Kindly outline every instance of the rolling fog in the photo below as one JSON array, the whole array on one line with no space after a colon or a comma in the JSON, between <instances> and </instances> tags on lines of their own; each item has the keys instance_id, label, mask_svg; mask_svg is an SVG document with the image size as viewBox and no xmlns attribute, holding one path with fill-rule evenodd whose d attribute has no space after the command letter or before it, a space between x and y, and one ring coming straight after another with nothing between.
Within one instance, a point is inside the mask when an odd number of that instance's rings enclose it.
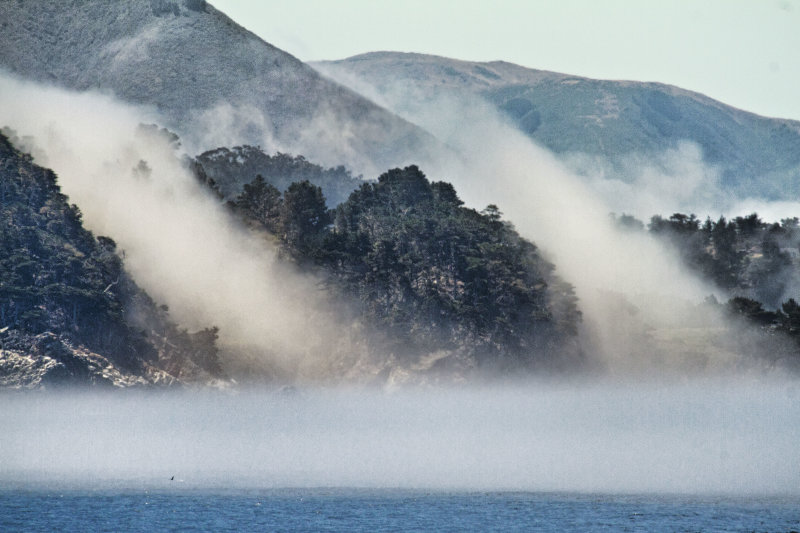
<instances>
[{"instance_id":1,"label":"rolling fog","mask_svg":"<svg viewBox=\"0 0 800 533\"><path fill-rule=\"evenodd\" d=\"M167 304L174 321L190 329L219 326L221 347L239 355L249 369L285 379L325 377L338 362L328 357L335 346L348 343L345 325L340 323L330 303L324 300L315 278L300 274L278 261L273 244L243 229L213 196L185 169L175 148L165 136L139 127L158 121L158 116L150 110L126 106L108 96L95 93L80 94L0 77L0 94L6 102L0 108L0 124L12 127L25 142L37 164L55 170L61 190L81 209L85 225L96 235L112 236L123 254L125 265L135 280L160 304Z\"/></svg>"},{"instance_id":2,"label":"rolling fog","mask_svg":"<svg viewBox=\"0 0 800 533\"><path fill-rule=\"evenodd\" d=\"M464 92L453 95L411 90L382 91L350 73L322 67L322 72L433 133L458 154L446 153L421 165L431 179L450 181L468 206L479 209L494 202L521 234L535 243L555 265L557 273L574 285L583 316L582 341L592 360L612 375L645 376L662 373L685 375L735 373L760 357L768 359L771 351L716 310L704 308L701 303L711 295L723 302L730 297L697 277L683 265L675 252L649 235L620 231L611 221L610 214L634 214L646 222L654 214L695 213L701 216L744 215L756 210L768 221L798 214L800 203L730 198L719 184L719 170L705 162L700 147L687 141L666 150L654 160L635 154L626 155L625 177L609 173L611 164L600 157L574 153L558 156L533 142L487 101ZM738 345L721 346L721 337L709 332L733 327L744 334Z\"/></svg>"},{"instance_id":3,"label":"rolling fog","mask_svg":"<svg viewBox=\"0 0 800 533\"><path fill-rule=\"evenodd\" d=\"M328 301L313 277L299 274L277 260L273 244L244 230L181 164L180 150L163 135L142 130L139 124L160 123L155 111L122 104L105 94L69 92L3 77L0 81L0 94L11 103L0 110L0 124L14 128L40 164L54 169L64 192L81 208L88 229L117 240L133 278L158 302L167 304L175 321L192 329L219 326L221 347L228 352L222 363L234 374L266 375L286 380L339 381L345 375L357 378L377 375L386 362L364 350L358 327L351 327L337 303ZM610 206L592 185L549 152L536 145L485 104L465 99L438 100L420 108L413 117L454 149L420 165L431 180L450 181L469 206L481 209L491 202L556 265L557 273L575 287L584 321L581 341L592 364L614 375L649 375L654 368L676 374L730 372L750 359L757 343L747 342L746 354L736 349L717 349L715 336L700 336L680 355L650 340L650 331L680 345L678 328L697 327L698 305L717 291L690 274L671 251L646 235L621 234L609 221ZM221 128L177 133L190 138L189 144L232 144L230 125L236 122L236 114L224 119L224 106L214 110ZM699 183L705 171L690 146L668 158L684 161L685 180ZM701 327L723 328L724 318L706 311ZM669 183L669 179L652 177L648 181ZM268 147L272 136L267 130L263 141ZM304 154L303 142L292 151ZM681 190L685 182L678 181L673 190Z\"/></svg>"}]
</instances>

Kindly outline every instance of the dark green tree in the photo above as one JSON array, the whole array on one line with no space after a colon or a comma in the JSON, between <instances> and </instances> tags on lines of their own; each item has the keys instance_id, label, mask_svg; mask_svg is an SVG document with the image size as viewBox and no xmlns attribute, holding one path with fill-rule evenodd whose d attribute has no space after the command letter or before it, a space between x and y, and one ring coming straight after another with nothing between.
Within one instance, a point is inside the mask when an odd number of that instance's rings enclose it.
<instances>
[{"instance_id":1,"label":"dark green tree","mask_svg":"<svg viewBox=\"0 0 800 533\"><path fill-rule=\"evenodd\" d=\"M266 182L261 175L257 175L254 181L244 185L243 191L236 199L231 202L231 206L238 211L248 220L257 224L275 234L281 230L282 206L283 202L280 191L272 185Z\"/></svg>"},{"instance_id":2,"label":"dark green tree","mask_svg":"<svg viewBox=\"0 0 800 533\"><path fill-rule=\"evenodd\" d=\"M280 219L283 238L289 248L297 257L312 256L316 255L326 234L326 230L332 219L320 187L313 185L308 181L291 184L284 194Z\"/></svg>"}]
</instances>

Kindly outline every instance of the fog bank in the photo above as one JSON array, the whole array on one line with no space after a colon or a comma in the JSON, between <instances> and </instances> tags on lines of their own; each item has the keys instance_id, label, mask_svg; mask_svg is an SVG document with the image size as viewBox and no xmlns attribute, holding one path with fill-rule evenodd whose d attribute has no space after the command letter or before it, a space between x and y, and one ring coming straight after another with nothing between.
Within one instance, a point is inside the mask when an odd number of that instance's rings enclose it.
<instances>
[{"instance_id":1,"label":"fog bank","mask_svg":"<svg viewBox=\"0 0 800 533\"><path fill-rule=\"evenodd\" d=\"M393 393L347 390L294 390L224 396L216 394L43 394L9 395L2 398L0 448L5 452L0 468L0 483L28 485L65 483L97 488L109 483L142 488L169 487L179 483L187 487L394 487L439 489L561 491L621 493L800 494L800 453L796 444L800 435L800 390L796 382L740 380L705 380L666 384L577 383L573 384L533 383L522 386L404 391Z\"/></svg>"}]
</instances>

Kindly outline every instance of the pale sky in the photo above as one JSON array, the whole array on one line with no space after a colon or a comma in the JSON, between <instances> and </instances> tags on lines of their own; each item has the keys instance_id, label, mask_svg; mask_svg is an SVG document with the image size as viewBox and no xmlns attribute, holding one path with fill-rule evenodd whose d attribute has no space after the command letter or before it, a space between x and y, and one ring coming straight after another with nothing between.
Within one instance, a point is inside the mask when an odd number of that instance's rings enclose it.
<instances>
[{"instance_id":1,"label":"pale sky","mask_svg":"<svg viewBox=\"0 0 800 533\"><path fill-rule=\"evenodd\" d=\"M725 103L764 115L800 120L800 0L463 0L210 0L213 5L268 42L305 61L343 58L365 52L386 50L425 53L476 61L504 60L529 67L605 79L626 79L664 82L706 94Z\"/></svg>"}]
</instances>

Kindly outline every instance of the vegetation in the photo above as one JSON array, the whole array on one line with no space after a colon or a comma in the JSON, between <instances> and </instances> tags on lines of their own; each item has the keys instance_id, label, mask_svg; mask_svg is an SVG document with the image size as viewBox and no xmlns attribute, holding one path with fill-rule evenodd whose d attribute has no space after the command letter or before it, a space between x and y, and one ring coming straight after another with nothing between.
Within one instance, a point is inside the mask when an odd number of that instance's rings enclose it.
<instances>
[{"instance_id":1,"label":"vegetation","mask_svg":"<svg viewBox=\"0 0 800 533\"><path fill-rule=\"evenodd\" d=\"M427 354L444 354L442 361L505 371L569 367L583 359L577 333L581 317L572 286L561 279L534 244L521 237L494 204L481 211L465 207L450 183L429 181L417 166L392 169L370 183L353 177L343 168L325 170L302 159L281 154L271 157L250 146L207 152L191 163L197 176L222 199L226 197L214 176L237 181L252 167L264 170L227 200L228 207L251 228L270 234L280 247L283 258L318 274L331 294L350 305L341 308L363 326L370 352L408 360ZM187 381L222 375L214 327L191 333L172 322L166 307L157 305L127 274L113 239L97 237L83 227L80 211L61 193L54 174L33 164L30 157L17 151L5 136L0 137L0 343L24 351L55 340L105 355L122 368L142 373L155 368ZM676 213L668 218L653 216L648 225L626 214L613 219L630 232L648 232L676 249L687 266L730 295L726 304L708 301L774 339L775 359L800 360L800 305L795 297L800 287L800 222L797 217L767 224L754 214L743 217L699 220L695 215ZM327 207L325 189L350 193L334 210ZM64 362L69 359L68 350L52 349Z\"/></svg>"},{"instance_id":2,"label":"vegetation","mask_svg":"<svg viewBox=\"0 0 800 533\"><path fill-rule=\"evenodd\" d=\"M693 214L676 213L666 219L658 215L652 217L647 228L651 234L670 244L680 255L686 265L712 283L730 293L755 299L772 308L777 308L787 295L797 294L800 289L800 271L797 267L797 261L800 256L800 221L796 218L784 219L779 223L769 223L762 221L756 213L730 220L721 217L715 221L709 218L702 222ZM637 231L644 231L644 224L628 214L615 219L623 227Z\"/></svg>"},{"instance_id":3,"label":"vegetation","mask_svg":"<svg viewBox=\"0 0 800 533\"><path fill-rule=\"evenodd\" d=\"M464 207L451 184L440 182L431 183L416 166L387 171L373 183L364 183L333 211L327 210L321 188L306 181L291 184L283 195L259 175L229 205L245 220L278 236L285 253L300 264L324 273L329 288L340 295L355 295L361 319L374 331L381 332L382 348L398 355L428 353L438 350L454 350L476 364L533 367L555 365L561 356L580 354L575 338L580 317L572 287L557 276L552 265L541 257L535 245L520 237L494 205L480 212Z\"/></svg>"},{"instance_id":4,"label":"vegetation","mask_svg":"<svg viewBox=\"0 0 800 533\"><path fill-rule=\"evenodd\" d=\"M784 219L779 222L766 223L756 213L727 220L724 216L714 220L708 218L702 222L693 214L675 213L666 219L658 215L652 217L646 230L676 249L685 265L731 296L725 307L729 313L774 334L785 334L794 341L789 349L793 357L800 359L800 308L794 298L800 293L800 221L797 217ZM645 231L645 224L629 215L614 218L620 226L630 231Z\"/></svg>"},{"instance_id":5,"label":"vegetation","mask_svg":"<svg viewBox=\"0 0 800 533\"><path fill-rule=\"evenodd\" d=\"M80 210L61 193L54 174L32 163L30 156L21 153L14 148L7 137L0 135L0 327L5 347L26 350L34 336L49 332L64 341L107 356L112 362L130 371L141 372L148 366L169 370L174 377L190 378L204 372L211 375L221 375L215 342L217 332L214 327L191 335L170 321L165 307L158 307L134 282L125 270L114 241L106 237L95 237L83 227Z\"/></svg>"},{"instance_id":6,"label":"vegetation","mask_svg":"<svg viewBox=\"0 0 800 533\"><path fill-rule=\"evenodd\" d=\"M347 199L348 195L362 183L361 176L355 177L343 166L325 169L308 161L303 157L280 153L270 156L257 147L246 145L232 148L220 148L205 152L194 159L194 169L199 179L214 189L221 197L232 198L243 191L243 186L249 183L257 175L263 176L266 181L283 193L291 184L306 181L322 189L323 194L332 205L337 205Z\"/></svg>"}]
</instances>

